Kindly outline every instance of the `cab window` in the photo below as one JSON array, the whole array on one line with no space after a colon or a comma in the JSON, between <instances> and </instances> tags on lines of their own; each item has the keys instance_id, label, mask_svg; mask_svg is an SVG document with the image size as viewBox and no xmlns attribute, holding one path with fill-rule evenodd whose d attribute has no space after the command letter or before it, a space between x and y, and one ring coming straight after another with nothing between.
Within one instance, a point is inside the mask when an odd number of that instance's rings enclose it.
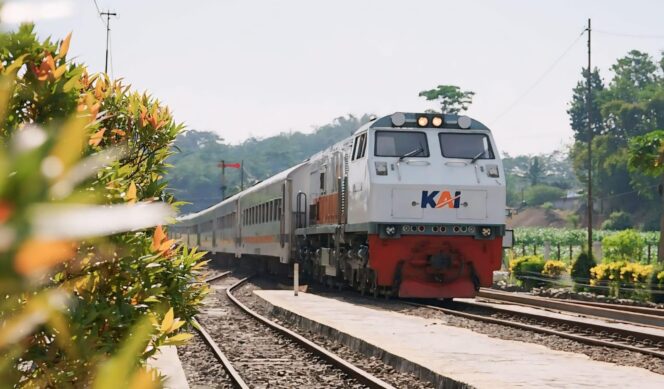
<instances>
[{"instance_id":1,"label":"cab window","mask_svg":"<svg viewBox=\"0 0 664 389\"><path fill-rule=\"evenodd\" d=\"M375 141L375 156L384 157L400 157L404 156L419 157L429 157L429 152L426 134L424 132L410 131L377 131Z\"/></svg>"},{"instance_id":2,"label":"cab window","mask_svg":"<svg viewBox=\"0 0 664 389\"><path fill-rule=\"evenodd\" d=\"M489 139L486 134L472 133L439 133L439 137L442 155L447 158L474 159L493 159L494 155L490 143Z\"/></svg>"}]
</instances>

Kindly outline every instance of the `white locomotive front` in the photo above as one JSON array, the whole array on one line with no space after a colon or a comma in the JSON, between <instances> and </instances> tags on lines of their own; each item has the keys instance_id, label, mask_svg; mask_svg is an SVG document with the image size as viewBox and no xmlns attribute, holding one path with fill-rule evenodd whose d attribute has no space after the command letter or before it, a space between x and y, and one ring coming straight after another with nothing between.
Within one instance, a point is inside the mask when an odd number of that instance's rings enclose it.
<instances>
[{"instance_id":1,"label":"white locomotive front","mask_svg":"<svg viewBox=\"0 0 664 389\"><path fill-rule=\"evenodd\" d=\"M491 285L493 270L499 269L505 230L505 206L506 192L504 172L491 132L482 124L465 116L413 113L396 113L370 122L358 129L353 136L313 156L303 163L277 175L207 210L185 218L173 229L175 236L188 232L189 241L213 252L231 254L239 258L251 257L273 258L282 264L298 261L306 275L333 283L347 283L360 290L409 297L435 297L444 298L473 296L479 287ZM214 238L221 231L226 235L223 240Z\"/></svg>"}]
</instances>

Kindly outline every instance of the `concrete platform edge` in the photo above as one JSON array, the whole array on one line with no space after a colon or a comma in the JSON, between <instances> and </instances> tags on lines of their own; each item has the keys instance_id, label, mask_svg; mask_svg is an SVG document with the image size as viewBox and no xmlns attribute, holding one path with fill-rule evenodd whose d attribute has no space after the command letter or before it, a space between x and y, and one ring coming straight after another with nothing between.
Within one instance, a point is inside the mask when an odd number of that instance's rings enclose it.
<instances>
[{"instance_id":1,"label":"concrete platform edge","mask_svg":"<svg viewBox=\"0 0 664 389\"><path fill-rule=\"evenodd\" d=\"M369 357L374 357L393 367L395 369L400 372L412 374L422 380L430 382L438 389L458 389L475 388L467 384L450 378L437 373L425 367L397 355L391 353L377 346L338 330L295 313L274 305L257 295L265 305L270 313L272 315L278 319L285 321L301 329L311 331L317 334L337 341L354 351L358 352Z\"/></svg>"},{"instance_id":2,"label":"concrete platform edge","mask_svg":"<svg viewBox=\"0 0 664 389\"><path fill-rule=\"evenodd\" d=\"M148 360L148 367L155 368L165 377L164 388L167 389L189 389L187 378L177 352L176 346L161 346L158 351L157 354Z\"/></svg>"}]
</instances>

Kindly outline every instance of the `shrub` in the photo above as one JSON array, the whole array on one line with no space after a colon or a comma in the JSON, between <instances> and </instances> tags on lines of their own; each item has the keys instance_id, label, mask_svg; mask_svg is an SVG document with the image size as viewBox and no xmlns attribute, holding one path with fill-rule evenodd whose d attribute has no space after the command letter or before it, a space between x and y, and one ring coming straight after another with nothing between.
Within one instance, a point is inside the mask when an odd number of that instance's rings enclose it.
<instances>
[{"instance_id":1,"label":"shrub","mask_svg":"<svg viewBox=\"0 0 664 389\"><path fill-rule=\"evenodd\" d=\"M611 213L607 219L602 223L601 228L607 230L624 230L632 227L631 217L628 213L621 211L617 211Z\"/></svg>"},{"instance_id":2,"label":"shrub","mask_svg":"<svg viewBox=\"0 0 664 389\"><path fill-rule=\"evenodd\" d=\"M596 266L596 264L592 257L585 252L582 252L576 259L573 263L571 267L570 274L573 280L577 284L588 284L591 278L591 269Z\"/></svg>"},{"instance_id":3,"label":"shrub","mask_svg":"<svg viewBox=\"0 0 664 389\"><path fill-rule=\"evenodd\" d=\"M31 25L23 25L14 33L0 33L0 272L0 381L3 387L90 387L102 382L124 388L129 381L148 383L155 377L140 367L164 344L178 344L189 337L178 330L196 311L205 292L205 285L189 282L201 279L202 254L177 245L166 237L163 228L154 226L172 214L172 198L164 193L165 158L170 154L170 145L182 128L159 102L144 94L133 93L118 81L112 83L106 75L88 75L84 66L66 60L69 37L57 44L38 41Z\"/></svg>"},{"instance_id":4,"label":"shrub","mask_svg":"<svg viewBox=\"0 0 664 389\"><path fill-rule=\"evenodd\" d=\"M558 278L567 271L567 266L563 261L557 260L548 260L544 265L542 272L543 275L553 278Z\"/></svg>"},{"instance_id":5,"label":"shrub","mask_svg":"<svg viewBox=\"0 0 664 389\"><path fill-rule=\"evenodd\" d=\"M543 280L540 279L545 262L542 257L535 255L531 255L529 256L524 256L516 258L510 262L510 266L509 266L511 274L516 278L518 284L527 288L531 288L535 286L543 285Z\"/></svg>"},{"instance_id":6,"label":"shrub","mask_svg":"<svg viewBox=\"0 0 664 389\"><path fill-rule=\"evenodd\" d=\"M636 285L641 284L645 284L648 280L650 275L653 271L653 265L645 265L638 263L631 262L623 265L620 269L620 278L621 282L628 284L632 284Z\"/></svg>"},{"instance_id":7,"label":"shrub","mask_svg":"<svg viewBox=\"0 0 664 389\"><path fill-rule=\"evenodd\" d=\"M660 266L651 273L649 279L649 288L651 292L651 301L658 303L664 303L664 268Z\"/></svg>"},{"instance_id":8,"label":"shrub","mask_svg":"<svg viewBox=\"0 0 664 389\"><path fill-rule=\"evenodd\" d=\"M602 240L602 245L604 256L607 261L620 261L633 260L640 261L642 257L642 252L645 246L644 240L638 232L632 229L628 229L614 234L605 236Z\"/></svg>"},{"instance_id":9,"label":"shrub","mask_svg":"<svg viewBox=\"0 0 664 389\"><path fill-rule=\"evenodd\" d=\"M524 195L528 205L533 206L538 206L543 204L547 202L552 202L557 200L564 196L565 192L561 189L556 187L545 185L539 184L541 185L534 185L526 189Z\"/></svg>"}]
</instances>

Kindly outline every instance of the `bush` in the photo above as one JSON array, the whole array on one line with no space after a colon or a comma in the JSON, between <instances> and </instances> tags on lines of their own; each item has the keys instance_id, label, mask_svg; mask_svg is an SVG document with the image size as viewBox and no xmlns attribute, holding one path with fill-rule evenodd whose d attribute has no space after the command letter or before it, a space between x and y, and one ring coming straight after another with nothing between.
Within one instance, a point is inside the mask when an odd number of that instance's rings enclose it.
<instances>
[{"instance_id":1,"label":"bush","mask_svg":"<svg viewBox=\"0 0 664 389\"><path fill-rule=\"evenodd\" d=\"M636 231L632 229L628 229L614 234L605 236L602 240L602 245L604 256L607 261L627 261L631 260L640 261L642 257L642 253L645 246L645 242L642 236Z\"/></svg>"},{"instance_id":2,"label":"bush","mask_svg":"<svg viewBox=\"0 0 664 389\"><path fill-rule=\"evenodd\" d=\"M575 283L575 289L583 289L583 284L589 284L591 277L591 269L596 266L596 263L590 255L586 252L582 252L576 259L573 263L571 267L570 273L571 277Z\"/></svg>"},{"instance_id":3,"label":"bush","mask_svg":"<svg viewBox=\"0 0 664 389\"><path fill-rule=\"evenodd\" d=\"M643 299L645 297L645 292L651 279L651 274L653 274L653 266L630 262L619 261L615 262L605 263L596 266L591 269L591 284L597 286L608 287L610 296L618 297L627 297Z\"/></svg>"},{"instance_id":4,"label":"bush","mask_svg":"<svg viewBox=\"0 0 664 389\"><path fill-rule=\"evenodd\" d=\"M567 271L567 266L563 261L555 260L550 260L545 263L542 271L542 275L553 278L560 278L561 275Z\"/></svg>"},{"instance_id":5,"label":"bush","mask_svg":"<svg viewBox=\"0 0 664 389\"><path fill-rule=\"evenodd\" d=\"M664 303L664 268L660 266L651 273L649 279L649 286L651 293L651 301L658 303Z\"/></svg>"},{"instance_id":6,"label":"bush","mask_svg":"<svg viewBox=\"0 0 664 389\"><path fill-rule=\"evenodd\" d=\"M623 230L628 229L632 227L631 217L628 213L621 211L617 211L611 213L607 219L602 223L601 228L605 230Z\"/></svg>"},{"instance_id":7,"label":"bush","mask_svg":"<svg viewBox=\"0 0 664 389\"><path fill-rule=\"evenodd\" d=\"M544 282L540 279L545 263L542 257L535 255L518 257L511 261L509 267L511 273L516 279L518 284L529 289L533 287L542 285Z\"/></svg>"},{"instance_id":8,"label":"bush","mask_svg":"<svg viewBox=\"0 0 664 389\"><path fill-rule=\"evenodd\" d=\"M547 185L534 185L526 189L524 194L526 202L531 206L538 206L543 204L547 202L552 202L558 200L564 196L565 191L559 188Z\"/></svg>"},{"instance_id":9,"label":"bush","mask_svg":"<svg viewBox=\"0 0 664 389\"><path fill-rule=\"evenodd\" d=\"M100 382L126 388L129 381L150 384L155 376L141 367L162 345L181 343L191 335L177 332L200 306L207 287L191 281L201 280L202 255L168 240L163 229L154 225L168 221L173 200L165 191L164 175L171 144L182 128L159 102L145 94L133 93L118 81L111 82L106 75L88 75L85 67L66 60L69 36L57 44L38 41L31 25L23 25L16 33L0 33L0 244L0 379L4 387L93 387Z\"/></svg>"}]
</instances>

